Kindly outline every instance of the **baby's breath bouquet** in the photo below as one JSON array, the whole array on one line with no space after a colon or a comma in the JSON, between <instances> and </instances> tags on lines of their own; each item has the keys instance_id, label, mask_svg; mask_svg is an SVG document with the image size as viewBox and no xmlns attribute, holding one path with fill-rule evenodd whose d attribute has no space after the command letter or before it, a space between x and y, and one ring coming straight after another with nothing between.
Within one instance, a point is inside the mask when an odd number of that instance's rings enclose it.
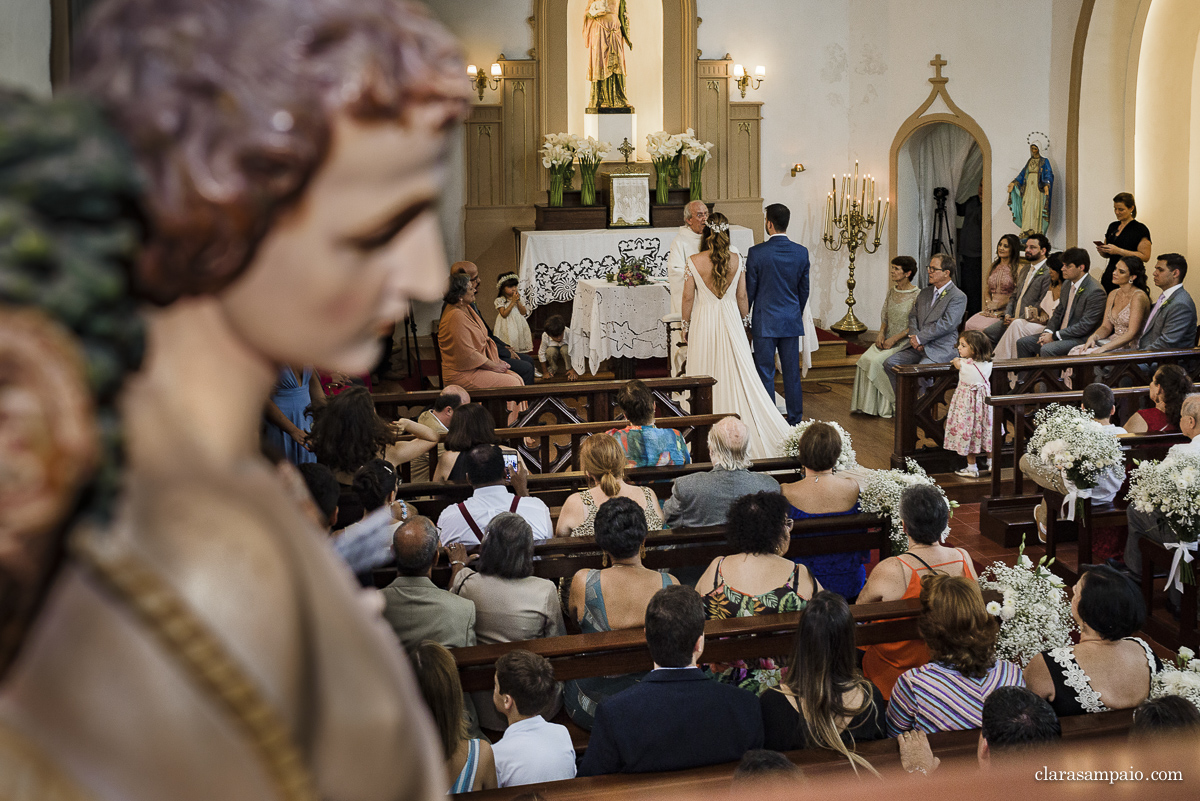
<instances>
[{"instance_id":1,"label":"baby's breath bouquet","mask_svg":"<svg viewBox=\"0 0 1200 801\"><path fill-rule=\"evenodd\" d=\"M1179 539L1178 543L1165 543L1165 547L1176 550L1167 584L1173 584L1177 590L1182 590L1182 584L1196 584L1192 563L1200 530L1200 454L1185 453L1169 456L1161 462L1143 462L1136 467L1131 475L1128 499L1137 510L1148 513L1158 513Z\"/></svg>"},{"instance_id":2,"label":"baby's breath bouquet","mask_svg":"<svg viewBox=\"0 0 1200 801\"><path fill-rule=\"evenodd\" d=\"M863 512L890 516L892 529L890 533L893 556L907 551L907 537L904 531L899 512L901 495L907 487L925 484L933 486L945 497L944 491L913 459L906 459L906 469L872 470L865 483L861 482L859 502ZM952 515L957 502L946 499Z\"/></svg>"},{"instance_id":3,"label":"baby's breath bouquet","mask_svg":"<svg viewBox=\"0 0 1200 801\"><path fill-rule=\"evenodd\" d=\"M996 645L996 653L999 658L1011 661L1023 667L1038 653L1071 644L1070 636L1075 627L1063 581L1049 570L1050 562L1045 555L1035 564L1024 553L1025 544L1022 538L1017 564L1010 567L999 560L984 570L979 581L981 588L999 591L1003 596L1003 602L992 601L987 604L987 612L1000 618L1001 625Z\"/></svg>"},{"instance_id":4,"label":"baby's breath bouquet","mask_svg":"<svg viewBox=\"0 0 1200 801\"><path fill-rule=\"evenodd\" d=\"M549 206L562 207L564 187L570 185L574 175L573 164L580 142L577 136L567 133L545 134L540 152L543 166L551 171L551 187L549 195Z\"/></svg>"},{"instance_id":5,"label":"baby's breath bouquet","mask_svg":"<svg viewBox=\"0 0 1200 801\"><path fill-rule=\"evenodd\" d=\"M1055 403L1039 411L1035 417L1035 430L1029 441L1027 452L1030 458L1061 474L1068 493L1063 505L1066 519L1075 520L1075 504L1078 499L1090 497L1090 491L1096 487L1104 473L1124 463L1116 436L1103 430L1100 424L1080 408Z\"/></svg>"},{"instance_id":6,"label":"baby's breath bouquet","mask_svg":"<svg viewBox=\"0 0 1200 801\"><path fill-rule=\"evenodd\" d=\"M799 453L799 443L802 436L809 426L816 422L825 422L836 430L840 437L842 445L841 453L834 467L834 471L845 471L857 467L857 460L850 435L835 421L816 421L809 418L794 426L786 436L781 445L781 456L788 457L796 457Z\"/></svg>"},{"instance_id":7,"label":"baby's breath bouquet","mask_svg":"<svg viewBox=\"0 0 1200 801\"><path fill-rule=\"evenodd\" d=\"M1200 708L1200 659L1195 659L1195 653L1189 648L1181 647L1178 651L1174 665L1166 665L1152 679L1151 698L1158 698L1168 695L1178 695Z\"/></svg>"}]
</instances>

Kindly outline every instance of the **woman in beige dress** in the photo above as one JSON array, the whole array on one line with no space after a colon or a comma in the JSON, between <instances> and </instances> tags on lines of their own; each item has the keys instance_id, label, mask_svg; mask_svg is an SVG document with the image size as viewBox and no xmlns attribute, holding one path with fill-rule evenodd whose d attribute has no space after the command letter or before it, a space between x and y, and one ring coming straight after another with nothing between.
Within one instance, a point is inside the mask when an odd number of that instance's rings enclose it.
<instances>
[{"instance_id":1,"label":"woman in beige dress","mask_svg":"<svg viewBox=\"0 0 1200 801\"><path fill-rule=\"evenodd\" d=\"M637 487L624 481L625 453L616 439L608 434L595 434L584 440L580 447L580 463L587 480L588 488L569 496L563 504L556 525L556 536L593 536L595 532L594 522L599 507L613 497L627 497L643 509L648 531L657 531L663 529L663 517L659 502L653 491L646 487Z\"/></svg>"},{"instance_id":2,"label":"woman in beige dress","mask_svg":"<svg viewBox=\"0 0 1200 801\"><path fill-rule=\"evenodd\" d=\"M910 283L917 272L916 260L909 256L899 256L891 261L890 278L894 285L888 294L882 312L881 329L873 345L858 358L850 410L891 419L895 406L895 394L885 372L884 362L904 345L909 334L908 325L909 313L920 289Z\"/></svg>"},{"instance_id":3,"label":"woman in beige dress","mask_svg":"<svg viewBox=\"0 0 1200 801\"><path fill-rule=\"evenodd\" d=\"M1043 330L1058 305L1062 282L1062 267L1061 252L1049 256L1046 263L1049 273L1051 284L1037 307L1030 306L1017 310L1021 316L1014 319L1001 338L994 351L994 360L1017 359L1017 342L1021 337L1038 334Z\"/></svg>"}]
</instances>

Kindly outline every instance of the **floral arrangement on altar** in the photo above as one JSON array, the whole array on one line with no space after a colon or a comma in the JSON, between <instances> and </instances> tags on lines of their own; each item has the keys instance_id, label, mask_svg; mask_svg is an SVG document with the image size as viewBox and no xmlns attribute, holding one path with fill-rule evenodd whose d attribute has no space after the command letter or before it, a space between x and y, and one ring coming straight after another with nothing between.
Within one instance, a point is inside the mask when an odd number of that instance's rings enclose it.
<instances>
[{"instance_id":1,"label":"floral arrangement on altar","mask_svg":"<svg viewBox=\"0 0 1200 801\"><path fill-rule=\"evenodd\" d=\"M1194 570L1191 563L1198 546L1197 541L1200 534L1200 454L1170 455L1161 462L1142 462L1133 471L1130 478L1130 488L1127 498L1136 509L1143 512L1159 514L1173 530L1180 542L1164 544L1166 548L1176 550L1167 582L1180 591L1184 583L1195 584Z\"/></svg>"},{"instance_id":2,"label":"floral arrangement on altar","mask_svg":"<svg viewBox=\"0 0 1200 801\"><path fill-rule=\"evenodd\" d=\"M836 430L840 437L842 445L841 453L834 467L835 471L843 471L858 467L856 453L852 446L852 441L849 433L836 422L830 421L817 421L809 418L794 426L784 439L780 447L780 455L787 457L797 457L799 453L799 443L802 436L809 426L816 422L825 422Z\"/></svg>"},{"instance_id":3,"label":"floral arrangement on altar","mask_svg":"<svg viewBox=\"0 0 1200 801\"><path fill-rule=\"evenodd\" d=\"M664 130L646 136L646 149L654 165L656 176L656 201L660 206L668 202L668 191L671 185L677 182L683 145L683 134L668 135Z\"/></svg>"},{"instance_id":4,"label":"floral arrangement on altar","mask_svg":"<svg viewBox=\"0 0 1200 801\"><path fill-rule=\"evenodd\" d=\"M909 487L924 484L936 487L945 499L945 492L913 459L906 459L906 469L876 470L870 471L870 477L862 485L859 501L861 509L867 513L890 516L891 522L892 555L906 552L908 542L899 513L900 499L904 490ZM952 516L959 503L946 498L946 502Z\"/></svg>"},{"instance_id":5,"label":"floral arrangement on altar","mask_svg":"<svg viewBox=\"0 0 1200 801\"><path fill-rule=\"evenodd\" d=\"M683 138L682 143L682 153L689 163L690 178L689 183L690 190L689 201L701 200L702 188L702 172L711 152L713 145L710 141L702 143L695 137L693 129L689 128Z\"/></svg>"},{"instance_id":6,"label":"floral arrangement on altar","mask_svg":"<svg viewBox=\"0 0 1200 801\"><path fill-rule=\"evenodd\" d=\"M1195 658L1195 653L1189 648L1181 647L1178 651L1174 665L1166 664L1152 679L1150 698L1158 698L1168 695L1180 696L1200 708L1200 660Z\"/></svg>"},{"instance_id":7,"label":"floral arrangement on altar","mask_svg":"<svg viewBox=\"0 0 1200 801\"><path fill-rule=\"evenodd\" d=\"M1071 644L1070 634L1075 630L1064 582L1049 570L1050 561L1044 555L1036 565L1024 554L1025 544L1023 537L1016 565L1009 566L999 561L992 563L979 577L980 587L1001 592L1003 602L992 601L987 604L988 613L1000 618L1001 624L996 644L996 656L1024 667L1037 653Z\"/></svg>"},{"instance_id":8,"label":"floral arrangement on altar","mask_svg":"<svg viewBox=\"0 0 1200 801\"><path fill-rule=\"evenodd\" d=\"M1091 489L1096 487L1102 475L1114 466L1123 462L1116 436L1102 430L1101 425L1080 408L1053 404L1037 412L1035 419L1035 430L1029 441L1027 452L1029 456L1049 468L1059 471L1070 494L1067 498L1073 502L1076 498L1087 497ZM1067 511L1067 519L1074 519L1074 503Z\"/></svg>"},{"instance_id":9,"label":"floral arrangement on altar","mask_svg":"<svg viewBox=\"0 0 1200 801\"><path fill-rule=\"evenodd\" d=\"M622 255L618 270L615 276L616 283L622 286L641 286L651 282L646 267L644 258L638 258Z\"/></svg>"},{"instance_id":10,"label":"floral arrangement on altar","mask_svg":"<svg viewBox=\"0 0 1200 801\"><path fill-rule=\"evenodd\" d=\"M574 175L573 164L576 153L581 143L577 136L566 133L544 134L543 144L540 150L543 166L551 171L551 187L549 193L549 206L562 207L564 187L570 184Z\"/></svg>"},{"instance_id":11,"label":"floral arrangement on altar","mask_svg":"<svg viewBox=\"0 0 1200 801\"><path fill-rule=\"evenodd\" d=\"M593 137L589 136L584 139L577 139L575 152L579 162L581 181L581 205L586 206L596 205L596 189L595 180L598 167L603 158L613 149L612 143L600 141ZM602 6L604 0L597 0Z\"/></svg>"}]
</instances>

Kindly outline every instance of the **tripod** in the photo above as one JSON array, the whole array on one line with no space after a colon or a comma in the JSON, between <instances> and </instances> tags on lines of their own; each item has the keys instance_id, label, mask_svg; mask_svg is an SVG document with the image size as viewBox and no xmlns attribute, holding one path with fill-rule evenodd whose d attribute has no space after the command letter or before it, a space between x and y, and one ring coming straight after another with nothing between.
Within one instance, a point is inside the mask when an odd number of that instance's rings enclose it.
<instances>
[{"instance_id":1,"label":"tripod","mask_svg":"<svg viewBox=\"0 0 1200 801\"><path fill-rule=\"evenodd\" d=\"M930 255L944 253L954 256L954 242L952 234L953 230L948 219L947 206L948 190L944 187L937 187L934 191L936 206ZM945 237L945 242L943 242L943 232Z\"/></svg>"},{"instance_id":2,"label":"tripod","mask_svg":"<svg viewBox=\"0 0 1200 801\"><path fill-rule=\"evenodd\" d=\"M415 312L411 300L408 305L408 311L403 323L404 327L405 359L408 365L408 377L412 377L415 371L418 381L417 387L419 392L423 385L423 374L419 350L419 342L415 317Z\"/></svg>"}]
</instances>

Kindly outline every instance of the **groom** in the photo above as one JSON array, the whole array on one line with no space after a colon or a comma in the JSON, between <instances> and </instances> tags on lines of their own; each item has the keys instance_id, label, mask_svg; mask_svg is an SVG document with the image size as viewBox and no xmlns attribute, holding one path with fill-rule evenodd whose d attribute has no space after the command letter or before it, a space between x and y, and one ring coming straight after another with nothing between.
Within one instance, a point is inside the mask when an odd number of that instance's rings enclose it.
<instances>
[{"instance_id":1,"label":"groom","mask_svg":"<svg viewBox=\"0 0 1200 801\"><path fill-rule=\"evenodd\" d=\"M790 210L782 204L771 204L765 209L767 241L750 248L746 262L746 285L749 302L753 310L752 334L755 364L769 398L774 399L775 355L778 350L783 379L788 423L794 425L802 421L802 400L799 337L804 335L802 316L809 294L809 256L806 248L789 240L786 233L790 218Z\"/></svg>"}]
</instances>

